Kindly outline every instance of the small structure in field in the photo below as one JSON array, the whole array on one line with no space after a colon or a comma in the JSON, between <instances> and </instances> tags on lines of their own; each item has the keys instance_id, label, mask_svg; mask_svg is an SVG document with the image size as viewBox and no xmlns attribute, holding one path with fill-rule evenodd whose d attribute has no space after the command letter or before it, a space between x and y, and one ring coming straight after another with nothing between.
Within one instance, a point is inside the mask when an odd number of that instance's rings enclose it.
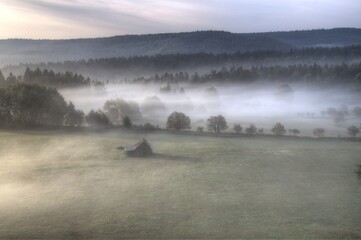
<instances>
[{"instance_id":1,"label":"small structure in field","mask_svg":"<svg viewBox=\"0 0 361 240\"><path fill-rule=\"evenodd\" d=\"M148 141L143 138L140 141L133 145L124 147L124 151L128 156L137 157L145 157L151 155L153 152L151 146Z\"/></svg>"}]
</instances>

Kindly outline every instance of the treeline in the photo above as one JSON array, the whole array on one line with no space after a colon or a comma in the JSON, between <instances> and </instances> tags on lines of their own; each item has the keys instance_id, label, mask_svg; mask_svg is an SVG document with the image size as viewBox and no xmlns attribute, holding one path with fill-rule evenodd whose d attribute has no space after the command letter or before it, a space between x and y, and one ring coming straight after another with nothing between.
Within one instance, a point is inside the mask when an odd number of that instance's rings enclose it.
<instances>
[{"instance_id":1,"label":"treeline","mask_svg":"<svg viewBox=\"0 0 361 240\"><path fill-rule=\"evenodd\" d=\"M55 73L54 71L45 69L41 71L38 67L34 70L29 69L31 68L26 68L24 75L19 75L15 76L11 71L6 79L0 70L0 85L7 85L21 82L28 84L36 84L49 87L62 88L82 87L87 86L95 85L96 86L103 85L103 83L98 81L90 80L89 76L86 79L83 75L67 71L64 73Z\"/></svg>"},{"instance_id":2,"label":"treeline","mask_svg":"<svg viewBox=\"0 0 361 240\"><path fill-rule=\"evenodd\" d=\"M34 68L49 69L59 72L70 71L75 72L95 78L112 79L118 79L119 77L128 78L134 75L134 73L142 75L153 75L158 72L162 73L166 71L170 72L190 70L201 68L215 68L225 66L255 65L296 64L311 64L316 63L321 64L325 63L332 64L345 62L346 63L352 63L361 59L361 45L354 46L327 48L321 47L315 48L293 49L285 51L270 50L216 54L210 53L176 54L124 57L114 58L104 58L74 61L54 62L35 64L22 64L15 66L10 66L3 68L4 72L23 73L26 67Z\"/></svg>"},{"instance_id":3,"label":"treeline","mask_svg":"<svg viewBox=\"0 0 361 240\"><path fill-rule=\"evenodd\" d=\"M76 110L72 103L67 103L62 95L54 88L49 88L42 86L19 83L17 84L10 85L5 88L0 88L0 124L7 126L80 126L83 122L84 114L81 110Z\"/></svg>"},{"instance_id":4,"label":"treeline","mask_svg":"<svg viewBox=\"0 0 361 240\"><path fill-rule=\"evenodd\" d=\"M145 78L145 77L137 78L129 82L142 83L156 82L165 83L163 82L171 83L186 82L195 83L218 82L235 82L246 83L258 80L280 80L289 82L296 81L302 81L310 83L349 83L356 84L361 86L361 63L348 65L347 64L335 65L317 65L319 64L308 65L270 66L263 66L248 68L239 67L237 68L233 67L229 68L225 67L219 70L212 70L209 72L202 75L196 73L192 74L185 72L157 74L154 76Z\"/></svg>"}]
</instances>

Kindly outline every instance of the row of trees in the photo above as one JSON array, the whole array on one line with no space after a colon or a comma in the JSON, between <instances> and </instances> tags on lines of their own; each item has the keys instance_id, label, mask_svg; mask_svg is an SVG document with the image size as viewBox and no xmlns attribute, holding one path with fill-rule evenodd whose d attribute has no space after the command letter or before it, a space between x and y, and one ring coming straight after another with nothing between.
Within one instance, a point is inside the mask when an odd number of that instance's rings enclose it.
<instances>
[{"instance_id":1,"label":"row of trees","mask_svg":"<svg viewBox=\"0 0 361 240\"><path fill-rule=\"evenodd\" d=\"M0 88L0 124L4 125L45 126L62 126L81 127L85 122L88 126L95 127L105 127L114 124L121 125L126 128L130 128L134 127L146 130L154 130L160 128L147 123L139 126L133 125L130 115L122 115L116 111L121 106L129 107L129 104L123 100L109 101L102 108L106 111L99 110L95 111L91 110L86 116L82 110L77 110L72 102L67 103L61 94L54 88L49 88L37 85L32 85L21 83L7 86L6 88ZM179 112L174 112L167 118L167 129L182 130L191 128L191 120L186 114ZM221 115L210 116L207 120L207 128L209 132L217 134L229 128L226 119ZM283 124L278 122L272 127L271 132L275 135L285 135L287 131ZM249 135L260 134L265 133L262 128L258 129L255 125L251 124L244 132ZM354 137L361 132L361 128L353 125L347 128L349 136ZM313 132L314 136L322 137L325 133L325 129L321 128L316 128ZM243 127L239 124L234 124L233 131L238 134L243 132ZM301 132L297 129L288 129L289 134L297 135ZM203 127L198 127L197 132L203 132ZM108 117L113 115L114 119ZM137 111L134 116L137 116Z\"/></svg>"},{"instance_id":2,"label":"row of trees","mask_svg":"<svg viewBox=\"0 0 361 240\"><path fill-rule=\"evenodd\" d=\"M88 77L86 79L83 75L67 71L64 73L54 73L51 69L50 71L46 69L42 70L38 68L31 70L30 68L26 68L24 75L15 76L11 71L6 79L0 70L0 86L4 86L17 83L36 84L49 87L62 88L78 87L91 86L91 85L99 87L105 85L101 82L92 80Z\"/></svg>"},{"instance_id":3,"label":"row of trees","mask_svg":"<svg viewBox=\"0 0 361 240\"><path fill-rule=\"evenodd\" d=\"M174 112L167 118L167 129L179 130L190 129L190 118L183 113L179 112ZM209 132L217 134L229 128L226 119L221 115L217 115L215 116L210 116L207 120L206 126ZM275 135L279 136L286 135L287 131L284 125L278 122L271 128L271 132ZM261 134L265 133L263 128L258 128L252 123L244 132L249 135ZM348 126L347 131L350 136L354 137L361 132L361 125L360 128L353 125L349 127ZM318 137L323 137L325 134L325 128L316 128L313 130L313 134ZM238 134L242 133L244 128L239 124L233 124L233 131ZM300 129L288 129L289 135L296 135L300 134ZM203 127L198 127L197 130L199 133L204 131Z\"/></svg>"},{"instance_id":4,"label":"row of trees","mask_svg":"<svg viewBox=\"0 0 361 240\"><path fill-rule=\"evenodd\" d=\"M208 73L201 75L197 73L192 74L184 72L157 74L154 76L145 78L145 77L136 78L131 82L140 82L144 83L155 82L169 82L174 83L183 82L200 83L221 81L238 82L250 82L258 80L277 80L294 81L303 80L307 82L322 83L338 83L342 78L342 83L346 82L361 86L361 65L359 62L358 64L324 65L315 64L311 65L302 64L283 66L284 65L266 66L254 66L250 68L238 67L239 68L232 67L228 68L224 67L219 70L212 70Z\"/></svg>"},{"instance_id":5,"label":"row of trees","mask_svg":"<svg viewBox=\"0 0 361 240\"><path fill-rule=\"evenodd\" d=\"M82 123L84 118L84 114L81 110L76 110L72 103L67 103L61 94L54 88L48 88L41 86L21 83L19 84L10 85L5 88L0 88L0 124L32 125L51 126L80 126Z\"/></svg>"},{"instance_id":6,"label":"row of trees","mask_svg":"<svg viewBox=\"0 0 361 240\"><path fill-rule=\"evenodd\" d=\"M6 72L23 72L27 66L33 69L38 67L59 72L71 71L98 77L105 76L110 79L117 79L119 76L130 75L129 73L139 72L144 75L149 75L157 72L172 71L170 72L179 71L182 69L195 69L207 67L217 67L226 65L262 65L289 63L316 62L327 62L332 63L353 60L361 57L361 46L348 46L346 47L323 48L325 47L300 49L292 49L288 51L259 51L216 54L208 53L182 54L172 54L148 56L140 56L113 58L91 59L87 60L69 61L53 63L43 63L30 65L8 66Z\"/></svg>"},{"instance_id":7,"label":"row of trees","mask_svg":"<svg viewBox=\"0 0 361 240\"><path fill-rule=\"evenodd\" d=\"M79 127L86 123L89 126L98 127L108 126L112 124L103 111L99 110L97 111L91 110L86 116L83 111L77 110L72 102L66 102L63 96L54 88L50 88L33 84L18 83L10 85L5 88L0 88L0 125L7 126L24 126L28 127L39 126L45 126L58 127L62 126Z\"/></svg>"}]
</instances>

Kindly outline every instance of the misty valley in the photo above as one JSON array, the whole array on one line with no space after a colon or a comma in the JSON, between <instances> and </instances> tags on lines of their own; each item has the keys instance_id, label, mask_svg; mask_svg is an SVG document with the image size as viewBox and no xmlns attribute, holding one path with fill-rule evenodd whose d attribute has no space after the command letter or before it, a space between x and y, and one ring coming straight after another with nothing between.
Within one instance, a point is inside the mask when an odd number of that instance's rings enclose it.
<instances>
[{"instance_id":1,"label":"misty valley","mask_svg":"<svg viewBox=\"0 0 361 240\"><path fill-rule=\"evenodd\" d=\"M233 238L282 239L357 239L361 238L361 32L359 28L242 34L212 31L172 34L135 35L106 38L61 40L0 40L0 239L229 239ZM129 152L140 151L143 142L149 151L133 155Z\"/></svg>"}]
</instances>

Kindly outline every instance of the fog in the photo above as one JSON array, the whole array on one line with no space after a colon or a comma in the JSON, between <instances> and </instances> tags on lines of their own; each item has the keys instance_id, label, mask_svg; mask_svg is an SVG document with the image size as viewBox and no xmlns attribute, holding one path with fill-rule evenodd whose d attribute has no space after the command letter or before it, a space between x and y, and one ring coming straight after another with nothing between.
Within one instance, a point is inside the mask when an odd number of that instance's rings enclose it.
<instances>
[{"instance_id":1,"label":"fog","mask_svg":"<svg viewBox=\"0 0 361 240\"><path fill-rule=\"evenodd\" d=\"M4 239L31 239L148 238L254 238L272 238L276 236L280 238L360 238L360 183L355 172L359 159L360 148L357 142L320 141L253 138L210 138L184 135L179 136L161 133L140 134L118 130L107 132L88 133L78 132L20 130L0 132L0 137L0 237ZM137 158L128 158L118 150L117 146L135 142L138 137L144 137L151 142L156 155L145 159Z\"/></svg>"},{"instance_id":2,"label":"fog","mask_svg":"<svg viewBox=\"0 0 361 240\"><path fill-rule=\"evenodd\" d=\"M143 119L135 120L135 124L148 122L164 127L168 115L174 111L180 111L190 116L192 128L205 125L208 116L221 114L225 116L228 121L230 127L235 123L241 123L244 128L251 123L266 129L270 129L276 121L284 124L286 128L299 128L304 135L308 135L313 128L320 127L326 128L329 136L345 135L345 127L354 124L359 125L360 121L352 113L353 108L360 105L361 99L360 93L348 87L337 87L311 86L303 84L290 84L258 82L254 84L204 84L200 85L190 84L170 84L171 91L165 93L160 91L161 85L157 84L107 84L103 90L89 88L60 90L67 100L71 101L79 108L86 112L92 109L100 109L108 99L123 99L127 101L134 101L139 104ZM347 108L349 112L343 123L336 125L331 117L320 114L330 108L339 108L343 106ZM143 107L149 98L156 96L165 107L157 111L156 107L147 112ZM209 91L210 87L215 87L215 91ZM185 93L179 92L182 87Z\"/></svg>"}]
</instances>

